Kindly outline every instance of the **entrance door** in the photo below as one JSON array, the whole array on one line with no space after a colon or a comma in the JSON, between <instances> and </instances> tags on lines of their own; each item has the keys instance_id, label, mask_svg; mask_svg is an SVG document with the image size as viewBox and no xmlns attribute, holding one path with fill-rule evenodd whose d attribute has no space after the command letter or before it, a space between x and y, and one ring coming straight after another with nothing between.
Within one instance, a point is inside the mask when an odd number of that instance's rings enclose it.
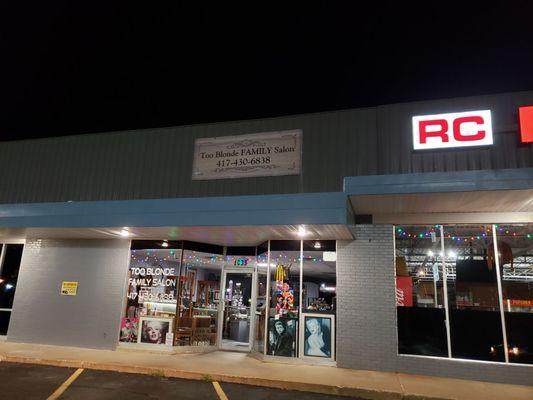
<instances>
[{"instance_id":1,"label":"entrance door","mask_svg":"<svg viewBox=\"0 0 533 400\"><path fill-rule=\"evenodd\" d=\"M254 331L255 329L254 338L254 350L260 353L264 353L265 325L265 321L268 310L267 295L267 274L265 270L262 270L258 267L256 283L256 301Z\"/></svg>"},{"instance_id":2,"label":"entrance door","mask_svg":"<svg viewBox=\"0 0 533 400\"><path fill-rule=\"evenodd\" d=\"M219 311L219 347L224 350L243 351L251 351L253 338L256 301L256 273L254 268L242 268L236 269L232 268L223 270L221 286L223 289Z\"/></svg>"}]
</instances>

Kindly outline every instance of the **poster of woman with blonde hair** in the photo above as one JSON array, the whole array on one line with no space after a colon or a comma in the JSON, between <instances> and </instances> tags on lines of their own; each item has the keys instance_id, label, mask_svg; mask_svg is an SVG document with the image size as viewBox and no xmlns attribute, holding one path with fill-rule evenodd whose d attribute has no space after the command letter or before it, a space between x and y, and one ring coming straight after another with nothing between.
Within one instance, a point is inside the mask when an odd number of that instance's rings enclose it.
<instances>
[{"instance_id":1,"label":"poster of woman with blonde hair","mask_svg":"<svg viewBox=\"0 0 533 400\"><path fill-rule=\"evenodd\" d=\"M304 353L305 356L309 356L331 358L332 353L331 338L331 318L327 317L312 317L306 316L305 319Z\"/></svg>"}]
</instances>

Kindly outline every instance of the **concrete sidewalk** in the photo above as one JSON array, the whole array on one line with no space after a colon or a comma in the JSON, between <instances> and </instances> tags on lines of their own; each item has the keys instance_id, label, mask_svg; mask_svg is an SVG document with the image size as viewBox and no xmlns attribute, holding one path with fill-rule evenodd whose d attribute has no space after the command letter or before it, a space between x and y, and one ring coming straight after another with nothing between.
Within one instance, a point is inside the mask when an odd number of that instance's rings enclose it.
<instances>
[{"instance_id":1,"label":"concrete sidewalk","mask_svg":"<svg viewBox=\"0 0 533 400\"><path fill-rule=\"evenodd\" d=\"M156 375L199 380L212 380L278 388L357 397L368 399L404 399L409 398L469 400L533 400L533 387L482 382L395 373L353 370L324 366L297 365L262 361L243 353L222 352L177 354L130 350L96 350L68 347L0 342L0 361L40 364Z\"/></svg>"}]
</instances>

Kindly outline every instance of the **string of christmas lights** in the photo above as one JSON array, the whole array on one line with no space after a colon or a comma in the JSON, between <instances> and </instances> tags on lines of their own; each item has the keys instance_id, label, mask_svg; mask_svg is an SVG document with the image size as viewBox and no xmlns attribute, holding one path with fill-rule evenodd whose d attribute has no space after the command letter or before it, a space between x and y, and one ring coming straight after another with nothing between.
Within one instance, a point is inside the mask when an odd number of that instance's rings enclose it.
<instances>
[{"instance_id":1,"label":"string of christmas lights","mask_svg":"<svg viewBox=\"0 0 533 400\"><path fill-rule=\"evenodd\" d=\"M491 229L487 229L487 230L475 235L455 235L449 232L444 231L444 237L448 239L459 241L478 240L483 240L488 237L492 236ZM397 236L409 238L422 238L431 237L432 233L437 234L437 232L433 227L429 231L425 231L420 233L414 233L412 234L407 232L402 228L397 228L396 230ZM533 233L528 233L521 235L511 231L509 229L505 229L496 225L497 231L500 236L514 237L525 237L528 239L533 239ZM437 224L436 228L440 227Z\"/></svg>"},{"instance_id":2,"label":"string of christmas lights","mask_svg":"<svg viewBox=\"0 0 533 400\"><path fill-rule=\"evenodd\" d=\"M210 264L214 265L223 262L231 263L236 259L246 259L249 263L253 262L256 257L252 256L248 257L228 256L214 255L210 257L201 257L195 252L189 252L183 258L184 262L191 264L192 263L208 265ZM148 250L144 253L142 253L137 250L132 250L131 255L131 259L135 261L148 263L168 261L179 261L179 257L174 257L177 251L169 250L169 255L163 257L159 257ZM270 257L274 261L278 261L282 260L283 263L296 263L300 262L300 256L294 257L281 253L279 253L277 257L273 255ZM323 262L322 258L316 257L304 257L304 261L309 261L314 263ZM259 256L257 257L258 261L263 259L265 260L268 258Z\"/></svg>"}]
</instances>

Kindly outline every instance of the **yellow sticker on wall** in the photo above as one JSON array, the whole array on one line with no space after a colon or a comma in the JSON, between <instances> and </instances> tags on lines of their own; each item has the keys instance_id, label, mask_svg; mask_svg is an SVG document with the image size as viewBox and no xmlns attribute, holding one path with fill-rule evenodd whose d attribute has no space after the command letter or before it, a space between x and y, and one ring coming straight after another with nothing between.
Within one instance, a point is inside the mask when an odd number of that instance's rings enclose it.
<instances>
[{"instance_id":1,"label":"yellow sticker on wall","mask_svg":"<svg viewBox=\"0 0 533 400\"><path fill-rule=\"evenodd\" d=\"M62 282L61 291L61 295L72 296L76 296L77 294L78 282L70 281L64 281Z\"/></svg>"}]
</instances>

